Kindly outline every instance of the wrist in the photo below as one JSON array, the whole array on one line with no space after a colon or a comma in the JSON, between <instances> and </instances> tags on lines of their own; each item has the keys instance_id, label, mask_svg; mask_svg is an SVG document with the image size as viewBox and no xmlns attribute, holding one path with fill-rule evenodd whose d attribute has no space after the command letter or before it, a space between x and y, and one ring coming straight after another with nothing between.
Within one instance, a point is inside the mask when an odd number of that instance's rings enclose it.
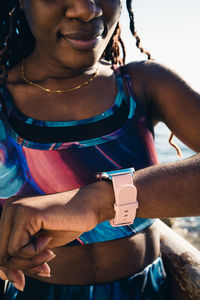
<instances>
[{"instance_id":1,"label":"wrist","mask_svg":"<svg viewBox=\"0 0 200 300\"><path fill-rule=\"evenodd\" d=\"M101 180L95 183L97 191L95 201L96 212L98 221L98 224L103 222L107 220L109 220L113 218L115 214L114 208L114 204L115 200L113 186L111 181L107 181Z\"/></svg>"},{"instance_id":2,"label":"wrist","mask_svg":"<svg viewBox=\"0 0 200 300\"><path fill-rule=\"evenodd\" d=\"M113 191L112 182L98 181L80 188L78 192L72 200L66 206L66 213L68 217L67 219L73 219L69 222L74 226L79 227L80 230L84 232L92 230L96 226L100 223L109 219L114 216L114 195Z\"/></svg>"}]
</instances>

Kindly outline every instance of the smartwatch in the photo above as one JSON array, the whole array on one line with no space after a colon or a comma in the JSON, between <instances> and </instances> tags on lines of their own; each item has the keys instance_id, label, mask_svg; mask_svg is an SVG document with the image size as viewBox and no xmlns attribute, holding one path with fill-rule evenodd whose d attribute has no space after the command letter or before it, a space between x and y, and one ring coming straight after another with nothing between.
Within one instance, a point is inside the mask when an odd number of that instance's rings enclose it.
<instances>
[{"instance_id":1,"label":"smartwatch","mask_svg":"<svg viewBox=\"0 0 200 300\"><path fill-rule=\"evenodd\" d=\"M96 174L96 178L100 180L111 180L113 185L114 193L115 197L115 201L114 205L115 215L113 219L109 220L110 224L115 227L120 226L124 226L132 224L135 218L136 213L136 209L138 208L137 194L137 190L133 183L133 175L135 171L134 168L130 168L126 169L123 169L98 173Z\"/></svg>"}]
</instances>

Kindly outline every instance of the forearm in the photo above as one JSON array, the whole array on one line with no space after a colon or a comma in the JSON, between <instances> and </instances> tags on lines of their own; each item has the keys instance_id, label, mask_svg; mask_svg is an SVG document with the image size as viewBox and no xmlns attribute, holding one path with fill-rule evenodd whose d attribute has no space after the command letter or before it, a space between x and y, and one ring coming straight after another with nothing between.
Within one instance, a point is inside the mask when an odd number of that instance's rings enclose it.
<instances>
[{"instance_id":1,"label":"forearm","mask_svg":"<svg viewBox=\"0 0 200 300\"><path fill-rule=\"evenodd\" d=\"M200 215L200 154L193 157L179 162L167 164L163 164L147 168L136 172L133 177L134 183L137 187L138 195L139 207L137 211L137 217L141 217L145 218L150 217L171 217L194 216Z\"/></svg>"},{"instance_id":2,"label":"forearm","mask_svg":"<svg viewBox=\"0 0 200 300\"><path fill-rule=\"evenodd\" d=\"M150 167L137 171L133 176L134 183L137 188L137 199L139 203L139 207L136 214L137 217L146 218L160 218L171 217L194 216L200 216L200 154L199 154L191 158L178 162L166 164L162 164ZM114 201L114 197L112 188L112 184L107 183L104 187L107 192L107 202L101 202L99 211L101 212L100 218L102 221L113 217L114 213L113 205ZM104 190L103 195L106 194ZM102 206L106 203L106 206Z\"/></svg>"},{"instance_id":3,"label":"forearm","mask_svg":"<svg viewBox=\"0 0 200 300\"><path fill-rule=\"evenodd\" d=\"M35 249L37 249L37 261L42 259L45 246L43 240L50 236L51 240L48 244L48 248L55 248L66 244L80 236L84 232L93 229L97 224L114 217L114 196L112 182L99 181L92 184L73 191L51 195L32 197L25 199L11 199L4 208L1 220L0 235L2 243L0 257L1 266L8 269L27 270L35 268L42 263L34 263L29 259L23 257L36 257ZM145 218L154 217L175 217L200 215L200 154L194 157L183 161L170 164L163 164L146 168L138 171L133 176L133 180L138 192L137 198L139 203L139 207L135 216ZM38 237L34 244L30 241L30 236L33 236L39 232L48 235ZM6 274L9 279L15 280L8 271ZM4 257L12 257L8 262ZM20 282L21 287L25 284ZM10 247L8 252L8 242Z\"/></svg>"}]
</instances>

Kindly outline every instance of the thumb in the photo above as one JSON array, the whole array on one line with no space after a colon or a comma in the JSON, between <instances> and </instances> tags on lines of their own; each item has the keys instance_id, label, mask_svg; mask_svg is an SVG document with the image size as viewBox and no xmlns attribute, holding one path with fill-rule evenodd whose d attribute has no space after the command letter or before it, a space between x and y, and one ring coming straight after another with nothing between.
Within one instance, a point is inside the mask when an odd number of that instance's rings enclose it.
<instances>
[{"instance_id":1,"label":"thumb","mask_svg":"<svg viewBox=\"0 0 200 300\"><path fill-rule=\"evenodd\" d=\"M9 254L10 252L11 256L16 256L24 258L32 258L36 256L48 248L48 246L51 242L53 238L49 236L42 236L36 237L38 236L32 236L34 237L30 237L30 241L25 245L22 247L17 251L13 251L13 253L9 248Z\"/></svg>"}]
</instances>

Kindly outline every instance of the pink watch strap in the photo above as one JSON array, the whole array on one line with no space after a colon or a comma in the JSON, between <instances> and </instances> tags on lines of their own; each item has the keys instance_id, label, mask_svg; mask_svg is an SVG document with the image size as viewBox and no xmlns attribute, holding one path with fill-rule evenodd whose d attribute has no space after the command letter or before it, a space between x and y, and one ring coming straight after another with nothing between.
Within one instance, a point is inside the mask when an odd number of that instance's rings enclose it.
<instances>
[{"instance_id":1,"label":"pink watch strap","mask_svg":"<svg viewBox=\"0 0 200 300\"><path fill-rule=\"evenodd\" d=\"M113 174L112 176L113 188L114 186L115 201L114 208L115 212L115 216L110 222L112 226L123 226L132 224L134 220L136 214L136 210L138 207L137 194L137 190L133 183L132 175L129 173L125 174L116 174L118 175Z\"/></svg>"}]
</instances>

